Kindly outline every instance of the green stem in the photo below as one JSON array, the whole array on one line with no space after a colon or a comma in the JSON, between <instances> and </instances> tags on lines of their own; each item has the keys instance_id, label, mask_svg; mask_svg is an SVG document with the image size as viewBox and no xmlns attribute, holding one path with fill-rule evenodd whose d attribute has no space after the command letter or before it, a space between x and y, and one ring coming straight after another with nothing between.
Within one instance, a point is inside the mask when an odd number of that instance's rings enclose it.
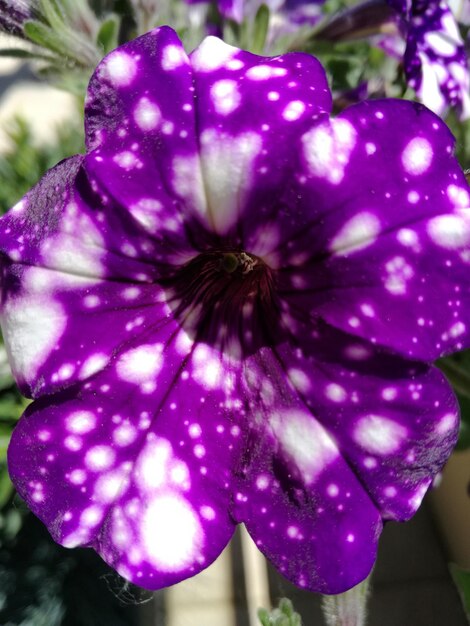
<instances>
[{"instance_id":1,"label":"green stem","mask_svg":"<svg viewBox=\"0 0 470 626\"><path fill-rule=\"evenodd\" d=\"M367 602L369 594L369 590L370 576L353 588L341 594L328 596L323 596L322 607L327 626L365 626L367 617Z\"/></svg>"}]
</instances>

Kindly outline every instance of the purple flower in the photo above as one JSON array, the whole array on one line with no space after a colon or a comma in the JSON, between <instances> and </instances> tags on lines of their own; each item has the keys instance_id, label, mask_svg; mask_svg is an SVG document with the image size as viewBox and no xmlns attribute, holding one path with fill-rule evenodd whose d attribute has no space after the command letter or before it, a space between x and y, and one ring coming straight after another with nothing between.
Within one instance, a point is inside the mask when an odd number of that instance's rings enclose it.
<instances>
[{"instance_id":1,"label":"purple flower","mask_svg":"<svg viewBox=\"0 0 470 626\"><path fill-rule=\"evenodd\" d=\"M36 0L0 0L0 30L19 37L23 37L23 26L26 21L34 18L37 14L37 4Z\"/></svg>"},{"instance_id":2,"label":"purple flower","mask_svg":"<svg viewBox=\"0 0 470 626\"><path fill-rule=\"evenodd\" d=\"M255 17L258 10L264 3L276 17L276 28L284 32L289 24L291 28L295 25L307 23L313 24L317 22L322 13L321 7L325 2L325 0L216 0L215 3L220 14L223 18L232 20L241 24L246 19L251 20ZM212 0L186 0L189 4L208 3Z\"/></svg>"},{"instance_id":3,"label":"purple flower","mask_svg":"<svg viewBox=\"0 0 470 626\"><path fill-rule=\"evenodd\" d=\"M264 4L274 13L291 17L293 22L303 23L304 22L311 22L315 23L321 15L321 8L326 0L270 0L266 1L256 0L252 1L242 0L218 0L217 4L221 13L224 17L232 19L238 22L242 22L246 18L253 18L261 5Z\"/></svg>"},{"instance_id":4,"label":"purple flower","mask_svg":"<svg viewBox=\"0 0 470 626\"><path fill-rule=\"evenodd\" d=\"M386 0L396 10L402 19L402 25L407 44L404 59L405 71L408 83L416 92L420 100L435 112L441 115L450 107L456 107L462 120L470 117L470 78L467 54L455 18L447 3L439 0ZM462 14L462 19L469 17Z\"/></svg>"},{"instance_id":5,"label":"purple flower","mask_svg":"<svg viewBox=\"0 0 470 626\"><path fill-rule=\"evenodd\" d=\"M388 99L355 105L330 121L331 98L323 69L315 58L299 52L268 59L235 49L210 36L188 58L173 30L163 26L109 54L91 79L86 106L87 154L59 163L0 223L2 259L2 326L14 374L22 390L35 399L15 430L9 451L9 470L20 494L63 546L91 546L126 578L151 590L185 579L209 565L227 544L237 523L244 522L260 549L286 577L304 588L338 593L366 577L373 563L383 519L408 520L453 447L458 431L458 410L453 393L440 372L429 364L438 356L469 345L469 196L467 183L452 154L454 139L442 121L420 104Z\"/></svg>"},{"instance_id":6,"label":"purple flower","mask_svg":"<svg viewBox=\"0 0 470 626\"><path fill-rule=\"evenodd\" d=\"M467 26L470 25L470 2L467 0L448 0L448 4L451 9L454 16L459 23Z\"/></svg>"}]
</instances>

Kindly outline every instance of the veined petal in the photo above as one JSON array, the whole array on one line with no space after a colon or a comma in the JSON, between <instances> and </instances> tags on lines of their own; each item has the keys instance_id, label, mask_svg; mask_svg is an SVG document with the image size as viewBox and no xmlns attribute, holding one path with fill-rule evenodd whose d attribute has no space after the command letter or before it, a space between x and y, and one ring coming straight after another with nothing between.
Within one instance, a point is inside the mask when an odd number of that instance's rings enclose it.
<instances>
[{"instance_id":1,"label":"veined petal","mask_svg":"<svg viewBox=\"0 0 470 626\"><path fill-rule=\"evenodd\" d=\"M208 37L190 56L195 77L198 129L202 173L212 228L220 235L234 233L240 237L240 222L244 225L265 221L275 209L278 191L290 173L292 158L289 148L293 139L316 118L330 111L331 99L324 71L314 57L300 53L293 53L271 58L260 57L227 45L216 37Z\"/></svg>"},{"instance_id":2,"label":"veined petal","mask_svg":"<svg viewBox=\"0 0 470 626\"><path fill-rule=\"evenodd\" d=\"M156 263L159 256L155 243L136 220L109 200L95 194L82 166L83 157L75 157L57 166L9 213L2 220L2 303L1 320L5 342L16 379L25 395L37 397L84 379L104 366L121 344L161 323L168 314L161 288L152 283L159 273Z\"/></svg>"},{"instance_id":3,"label":"veined petal","mask_svg":"<svg viewBox=\"0 0 470 626\"><path fill-rule=\"evenodd\" d=\"M182 229L182 220L198 219L207 223L207 209L199 159L198 143L196 133L195 94L192 71L188 57L174 31L167 27L160 27L110 53L97 68L89 85L86 110L88 147L94 150L87 156L87 169L103 188L132 213L141 213L140 206L155 207L144 211L149 229L155 233L171 230L167 224L175 223L174 230Z\"/></svg>"},{"instance_id":4,"label":"veined petal","mask_svg":"<svg viewBox=\"0 0 470 626\"><path fill-rule=\"evenodd\" d=\"M462 172L452 154L454 141L446 126L435 116L418 104L388 100L360 104L350 108L331 122L315 127L303 136L303 163L297 176L297 185L287 206L296 206L294 218L279 227L286 235L286 244L276 252L284 261L280 291L289 302L311 315L323 317L337 327L414 358L431 360L468 344L469 321L466 314L470 295L463 278L468 272L467 246L470 241L469 189ZM291 225L298 213L304 222L297 222L297 235Z\"/></svg>"},{"instance_id":5,"label":"veined petal","mask_svg":"<svg viewBox=\"0 0 470 626\"><path fill-rule=\"evenodd\" d=\"M313 332L304 327L301 341L293 341L293 346L286 343L276 349L276 355L295 394L334 439L342 456L352 469L384 519L407 520L415 513L434 477L442 468L457 440L459 424L459 411L456 399L447 381L437 369L414 361L409 361L375 348L369 343L321 324Z\"/></svg>"},{"instance_id":6,"label":"veined petal","mask_svg":"<svg viewBox=\"0 0 470 626\"><path fill-rule=\"evenodd\" d=\"M283 575L300 587L324 593L339 593L356 584L366 577L374 562L378 536L382 526L379 513L363 487L343 457L334 433L327 431L289 386L285 373L274 355L268 351L249 359L246 365L245 379L251 398L251 437L253 444L243 467L243 472L234 500L235 517L244 523L261 551L269 558Z\"/></svg>"},{"instance_id":7,"label":"veined petal","mask_svg":"<svg viewBox=\"0 0 470 626\"><path fill-rule=\"evenodd\" d=\"M219 371L220 385L209 354L201 355L176 334L165 339L155 332L145 343L136 342L112 361L106 370L83 385L79 393L75 387L31 405L15 431L9 450L9 470L20 494L48 527L55 540L68 547L91 546L124 577L145 588L156 589L175 583L204 569L217 557L232 535L235 525L229 514L230 487L244 438L232 420L227 402L230 396L222 377L234 378L230 370Z\"/></svg>"},{"instance_id":8,"label":"veined petal","mask_svg":"<svg viewBox=\"0 0 470 626\"><path fill-rule=\"evenodd\" d=\"M172 213L181 226L198 231L198 224L218 235L236 232L238 218L243 213L255 220L277 196L277 190L289 174L291 158L286 149L301 130L311 124L314 118L331 110L331 99L324 72L317 60L306 54L294 53L272 58L260 57L231 47L214 37L208 37L191 55L189 64L179 41L175 44L173 32L162 27L120 48L119 54L135 60L135 74L130 85L109 85L107 65L112 65L115 52L109 55L95 73L89 88L89 137L93 136L94 128L105 128L89 144L95 148L87 157L87 170L112 197L130 210L141 202L143 188L147 197L166 208L165 216ZM152 93L147 88L155 73L161 77ZM150 47L157 52L144 64L144 52ZM139 121L140 117L149 122L144 129ZM278 167L272 168L273 157L278 157ZM169 58L176 59L178 53L179 63L169 63ZM112 116L113 123L106 123L106 115ZM109 100L118 102L114 107L109 107Z\"/></svg>"}]
</instances>

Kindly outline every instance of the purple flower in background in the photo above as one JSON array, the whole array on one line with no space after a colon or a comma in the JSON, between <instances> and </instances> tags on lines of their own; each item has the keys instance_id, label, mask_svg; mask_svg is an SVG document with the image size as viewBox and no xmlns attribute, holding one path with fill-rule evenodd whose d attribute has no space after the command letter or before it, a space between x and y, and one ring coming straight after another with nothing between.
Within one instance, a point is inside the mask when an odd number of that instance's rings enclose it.
<instances>
[{"instance_id":1,"label":"purple flower in background","mask_svg":"<svg viewBox=\"0 0 470 626\"><path fill-rule=\"evenodd\" d=\"M448 4L456 20L461 24L466 25L470 25L470 4L469 0L448 0Z\"/></svg>"},{"instance_id":2,"label":"purple flower in background","mask_svg":"<svg viewBox=\"0 0 470 626\"><path fill-rule=\"evenodd\" d=\"M262 5L266 5L274 16L274 29L283 34L302 24L314 24L318 21L322 14L322 7L326 0L217 0L215 3L220 14L223 18L232 20L241 24L246 19L251 20L255 17L257 12ZM186 0L189 4L206 3L211 0Z\"/></svg>"},{"instance_id":3,"label":"purple flower in background","mask_svg":"<svg viewBox=\"0 0 470 626\"><path fill-rule=\"evenodd\" d=\"M435 112L441 115L450 107L456 107L462 120L470 117L470 78L467 54L453 13L447 2L436 0L386 0L400 15L403 33L406 39L406 48L404 58L405 71L408 83L416 92L420 100ZM462 19L468 19L468 6L465 15L462 7Z\"/></svg>"},{"instance_id":4,"label":"purple flower in background","mask_svg":"<svg viewBox=\"0 0 470 626\"><path fill-rule=\"evenodd\" d=\"M36 0L0 0L0 30L16 36L23 37L23 25L26 21L34 18L37 13L37 4Z\"/></svg>"},{"instance_id":5,"label":"purple flower in background","mask_svg":"<svg viewBox=\"0 0 470 626\"><path fill-rule=\"evenodd\" d=\"M274 13L284 14L292 17L293 21L301 22L308 21L317 21L321 14L321 7L326 0L270 0L266 1L260 0L218 0L217 5L222 15L235 21L242 22L244 18L252 19L261 5L264 4Z\"/></svg>"},{"instance_id":6,"label":"purple flower in background","mask_svg":"<svg viewBox=\"0 0 470 626\"><path fill-rule=\"evenodd\" d=\"M35 398L16 428L9 450L9 470L20 494L63 546L89 545L127 579L150 590L173 584L207 567L227 544L237 523L244 522L259 548L288 579L303 587L324 592L341 592L366 577L373 563L383 519L408 520L453 447L458 431L458 408L448 383L430 363L440 355L469 345L469 196L467 183L452 154L454 140L444 123L420 104L390 100L358 104L330 120L331 98L323 69L315 58L299 52L268 59L235 49L210 36L188 58L174 32L164 26L112 52L101 62L90 83L86 107L87 154L59 163L0 223L2 259L2 327L14 374L23 392Z\"/></svg>"}]
</instances>

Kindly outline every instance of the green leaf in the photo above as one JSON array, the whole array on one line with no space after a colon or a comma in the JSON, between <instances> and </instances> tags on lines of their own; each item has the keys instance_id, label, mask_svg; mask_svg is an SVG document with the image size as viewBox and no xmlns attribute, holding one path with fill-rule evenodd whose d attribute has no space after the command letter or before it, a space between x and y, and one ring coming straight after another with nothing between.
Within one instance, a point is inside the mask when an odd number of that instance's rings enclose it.
<instances>
[{"instance_id":1,"label":"green leaf","mask_svg":"<svg viewBox=\"0 0 470 626\"><path fill-rule=\"evenodd\" d=\"M39 22L35 21L27 21L24 25L24 31L27 37L34 43L42 47L53 51L61 55L70 56L66 44L59 35L50 28Z\"/></svg>"},{"instance_id":2,"label":"green leaf","mask_svg":"<svg viewBox=\"0 0 470 626\"><path fill-rule=\"evenodd\" d=\"M14 490L13 486L9 477L6 465L0 465L0 509L4 507L6 503L10 500Z\"/></svg>"},{"instance_id":3,"label":"green leaf","mask_svg":"<svg viewBox=\"0 0 470 626\"><path fill-rule=\"evenodd\" d=\"M470 398L459 393L456 393L457 397L459 401L461 416L460 429L458 442L456 448L458 450L464 450L470 447Z\"/></svg>"},{"instance_id":4,"label":"green leaf","mask_svg":"<svg viewBox=\"0 0 470 626\"><path fill-rule=\"evenodd\" d=\"M258 617L260 622L262 626L268 626L270 625L270 621L269 614L267 610L263 608L262 608L258 610Z\"/></svg>"},{"instance_id":5,"label":"green leaf","mask_svg":"<svg viewBox=\"0 0 470 626\"><path fill-rule=\"evenodd\" d=\"M6 48L4 49L0 49L0 57L10 57L24 59L28 59L49 58L41 54L33 51L26 50L19 48Z\"/></svg>"},{"instance_id":6,"label":"green leaf","mask_svg":"<svg viewBox=\"0 0 470 626\"><path fill-rule=\"evenodd\" d=\"M12 429L4 425L0 424L0 466L1 468L1 463L5 461L7 449L10 441Z\"/></svg>"},{"instance_id":7,"label":"green leaf","mask_svg":"<svg viewBox=\"0 0 470 626\"><path fill-rule=\"evenodd\" d=\"M279 606L270 612L263 608L258 610L258 618L262 626L302 626L300 615L294 611L292 602L286 598L282 598L279 602Z\"/></svg>"},{"instance_id":8,"label":"green leaf","mask_svg":"<svg viewBox=\"0 0 470 626\"><path fill-rule=\"evenodd\" d=\"M16 422L24 411L25 407L25 403L19 403L13 399L9 399L0 401L0 420L5 421Z\"/></svg>"},{"instance_id":9,"label":"green leaf","mask_svg":"<svg viewBox=\"0 0 470 626\"><path fill-rule=\"evenodd\" d=\"M0 392L5 390L13 386L14 384L14 380L11 371L5 371L6 367L5 370L0 364Z\"/></svg>"},{"instance_id":10,"label":"green leaf","mask_svg":"<svg viewBox=\"0 0 470 626\"><path fill-rule=\"evenodd\" d=\"M450 569L452 576L455 582L460 594L464 608L468 618L470 618L470 571L466 571L455 565L451 563Z\"/></svg>"},{"instance_id":11,"label":"green leaf","mask_svg":"<svg viewBox=\"0 0 470 626\"><path fill-rule=\"evenodd\" d=\"M461 421L459 437L457 445L457 450L464 450L470 447L470 351L464 351L448 357L441 359L436 363L452 385L459 401L461 416Z\"/></svg>"},{"instance_id":12,"label":"green leaf","mask_svg":"<svg viewBox=\"0 0 470 626\"><path fill-rule=\"evenodd\" d=\"M62 13L57 3L53 0L40 0L41 9L44 15L52 28L56 33L60 33L64 28L65 24Z\"/></svg>"},{"instance_id":13,"label":"green leaf","mask_svg":"<svg viewBox=\"0 0 470 626\"><path fill-rule=\"evenodd\" d=\"M439 360L436 364L445 375L456 391L462 396L468 398L470 401L470 369L466 361L458 359L459 355L455 357L449 357Z\"/></svg>"},{"instance_id":14,"label":"green leaf","mask_svg":"<svg viewBox=\"0 0 470 626\"><path fill-rule=\"evenodd\" d=\"M72 122L68 122L62 128L56 141L39 143L35 140L30 124L19 118L11 119L4 124L11 146L0 157L0 214L12 206L30 189L44 173L59 161L74 154L84 151L83 141L82 120L81 114L77 114Z\"/></svg>"},{"instance_id":15,"label":"green leaf","mask_svg":"<svg viewBox=\"0 0 470 626\"><path fill-rule=\"evenodd\" d=\"M257 11L254 22L253 32L252 53L259 54L263 53L269 26L270 16L270 9L264 4L262 4Z\"/></svg>"},{"instance_id":16,"label":"green leaf","mask_svg":"<svg viewBox=\"0 0 470 626\"><path fill-rule=\"evenodd\" d=\"M97 42L105 54L106 54L114 49L118 46L119 20L118 16L112 16L102 23L97 36Z\"/></svg>"}]
</instances>

